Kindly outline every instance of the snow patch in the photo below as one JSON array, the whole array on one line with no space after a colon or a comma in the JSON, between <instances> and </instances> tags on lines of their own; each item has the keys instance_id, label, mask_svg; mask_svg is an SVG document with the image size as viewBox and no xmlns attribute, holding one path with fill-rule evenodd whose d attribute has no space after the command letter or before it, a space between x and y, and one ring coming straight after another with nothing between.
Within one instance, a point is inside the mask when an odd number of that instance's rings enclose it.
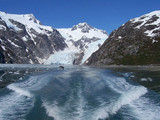
<instances>
[{"instance_id":1,"label":"snow patch","mask_svg":"<svg viewBox=\"0 0 160 120\"><path fill-rule=\"evenodd\" d=\"M121 39L123 37L119 36L118 35L118 39Z\"/></svg>"},{"instance_id":2,"label":"snow patch","mask_svg":"<svg viewBox=\"0 0 160 120\"><path fill-rule=\"evenodd\" d=\"M8 40L12 45L16 47L21 47L15 44L15 43L8 39Z\"/></svg>"},{"instance_id":3,"label":"snow patch","mask_svg":"<svg viewBox=\"0 0 160 120\"><path fill-rule=\"evenodd\" d=\"M22 40L27 41L27 39L25 35L23 38L22 36Z\"/></svg>"},{"instance_id":4,"label":"snow patch","mask_svg":"<svg viewBox=\"0 0 160 120\"><path fill-rule=\"evenodd\" d=\"M154 25L158 26L154 29L145 31L145 32L147 35L148 36L153 37L157 34L152 32L156 30L160 30L160 11L155 11L144 15L140 17L135 18L131 20L129 20L133 23L140 22L140 25L139 25L134 28L140 29L142 26ZM157 17L157 20L153 21L154 22L151 21L153 17Z\"/></svg>"},{"instance_id":5,"label":"snow patch","mask_svg":"<svg viewBox=\"0 0 160 120\"><path fill-rule=\"evenodd\" d=\"M31 59L29 60L30 64L34 64L32 60Z\"/></svg>"},{"instance_id":6,"label":"snow patch","mask_svg":"<svg viewBox=\"0 0 160 120\"><path fill-rule=\"evenodd\" d=\"M6 50L5 46L1 45L2 49L5 51Z\"/></svg>"},{"instance_id":7,"label":"snow patch","mask_svg":"<svg viewBox=\"0 0 160 120\"><path fill-rule=\"evenodd\" d=\"M5 21L8 27L12 28L17 31L22 30L15 25L10 22L10 19L16 21L25 25L25 27L29 28L27 29L31 29L31 28L35 30L37 32L42 34L46 34L48 30L49 31L53 31L52 27L41 25L39 21L37 20L36 19L33 15L34 14L27 14L25 15L21 14L23 15L12 14L8 14L4 12L0 12L0 17L3 18L1 19Z\"/></svg>"},{"instance_id":8,"label":"snow patch","mask_svg":"<svg viewBox=\"0 0 160 120\"><path fill-rule=\"evenodd\" d=\"M144 32L148 35L147 36L153 37L157 34L153 33L153 31L158 30L160 30L160 27L154 29L152 30L148 30Z\"/></svg>"},{"instance_id":9,"label":"snow patch","mask_svg":"<svg viewBox=\"0 0 160 120\"><path fill-rule=\"evenodd\" d=\"M60 33L66 40L70 40L72 38L73 41L77 41L78 40L84 36L88 38L94 38L92 37L101 38L105 38L105 40L108 36L109 35L102 33L104 32L100 32L102 31L97 29L96 28L92 29L89 30L89 33L85 33L81 32L81 28L80 30L79 28L73 31L72 32L72 28L63 28L61 29L57 29Z\"/></svg>"},{"instance_id":10,"label":"snow patch","mask_svg":"<svg viewBox=\"0 0 160 120\"><path fill-rule=\"evenodd\" d=\"M152 44L156 42L158 42L158 41L153 39L152 42Z\"/></svg>"},{"instance_id":11,"label":"snow patch","mask_svg":"<svg viewBox=\"0 0 160 120\"><path fill-rule=\"evenodd\" d=\"M26 47L26 51L28 54L28 49Z\"/></svg>"},{"instance_id":12,"label":"snow patch","mask_svg":"<svg viewBox=\"0 0 160 120\"><path fill-rule=\"evenodd\" d=\"M0 30L5 30L6 32L6 27L2 25L0 25Z\"/></svg>"},{"instance_id":13,"label":"snow patch","mask_svg":"<svg viewBox=\"0 0 160 120\"><path fill-rule=\"evenodd\" d=\"M43 64L46 59L42 59L38 57L36 57L39 63L42 64Z\"/></svg>"}]
</instances>

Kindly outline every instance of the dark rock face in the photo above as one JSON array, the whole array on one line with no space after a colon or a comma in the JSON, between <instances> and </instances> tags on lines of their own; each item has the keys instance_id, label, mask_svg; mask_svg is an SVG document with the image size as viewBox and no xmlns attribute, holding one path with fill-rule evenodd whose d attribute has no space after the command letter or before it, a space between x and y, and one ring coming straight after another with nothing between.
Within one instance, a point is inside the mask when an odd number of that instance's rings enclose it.
<instances>
[{"instance_id":1,"label":"dark rock face","mask_svg":"<svg viewBox=\"0 0 160 120\"><path fill-rule=\"evenodd\" d=\"M82 50L87 46L86 43L89 43L87 44L100 40L100 38L92 37L94 38L88 38L84 36L82 38L76 41L72 41L72 42L74 45Z\"/></svg>"},{"instance_id":2,"label":"dark rock face","mask_svg":"<svg viewBox=\"0 0 160 120\"><path fill-rule=\"evenodd\" d=\"M160 49L159 51L160 45L160 16L156 15L154 15L154 12L151 13L143 16L139 18L136 18L127 22L116 30L111 33L109 37L100 48L100 49L91 55L91 56L85 64L90 65L109 65L114 64L121 65L119 64L128 65L139 65L156 64L160 64ZM157 13L156 11L155 14Z\"/></svg>"},{"instance_id":3,"label":"dark rock face","mask_svg":"<svg viewBox=\"0 0 160 120\"><path fill-rule=\"evenodd\" d=\"M0 50L0 63L5 63L5 58L2 52Z\"/></svg>"},{"instance_id":4,"label":"dark rock face","mask_svg":"<svg viewBox=\"0 0 160 120\"><path fill-rule=\"evenodd\" d=\"M36 28L28 28L27 25L25 25L15 20L11 19L8 20L20 30L17 30L7 25L6 21L1 18L0 19L0 63L23 63L27 64L32 63L41 63L41 59L45 59L47 58L56 51L62 50L66 47L67 47L66 43L65 43L63 38L57 30L53 29L50 31L46 29L42 28L38 28L45 32L40 33L36 31ZM34 23L39 24L39 21L37 20L31 15L29 20L32 21L32 19Z\"/></svg>"},{"instance_id":5,"label":"dark rock face","mask_svg":"<svg viewBox=\"0 0 160 120\"><path fill-rule=\"evenodd\" d=\"M71 30L73 31L78 29L79 28L80 28L82 33L89 33L89 29L90 30L94 28L86 23L79 23L78 25L74 25Z\"/></svg>"}]
</instances>

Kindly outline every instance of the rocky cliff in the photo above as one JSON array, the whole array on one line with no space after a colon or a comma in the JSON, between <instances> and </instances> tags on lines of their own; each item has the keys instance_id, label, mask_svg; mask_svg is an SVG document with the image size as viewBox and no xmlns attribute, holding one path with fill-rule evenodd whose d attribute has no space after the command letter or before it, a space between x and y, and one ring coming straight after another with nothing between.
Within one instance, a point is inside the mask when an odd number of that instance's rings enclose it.
<instances>
[{"instance_id":1,"label":"rocky cliff","mask_svg":"<svg viewBox=\"0 0 160 120\"><path fill-rule=\"evenodd\" d=\"M85 62L85 64L90 65L109 65L114 64L121 65L119 64L128 65L137 65L156 64L160 64L160 49L159 51L160 45L160 11L155 11L148 14L133 19L127 22L109 35L109 37L100 48L99 50L92 54L90 58Z\"/></svg>"},{"instance_id":2,"label":"rocky cliff","mask_svg":"<svg viewBox=\"0 0 160 120\"><path fill-rule=\"evenodd\" d=\"M61 35L57 30L52 28L52 27L41 25L40 21L39 21L31 14L21 15L11 14L3 13L5 12L0 12L0 63L42 63L44 58L45 59L46 59L52 54L56 51L63 50L67 47L66 42L65 44L64 39Z\"/></svg>"}]
</instances>

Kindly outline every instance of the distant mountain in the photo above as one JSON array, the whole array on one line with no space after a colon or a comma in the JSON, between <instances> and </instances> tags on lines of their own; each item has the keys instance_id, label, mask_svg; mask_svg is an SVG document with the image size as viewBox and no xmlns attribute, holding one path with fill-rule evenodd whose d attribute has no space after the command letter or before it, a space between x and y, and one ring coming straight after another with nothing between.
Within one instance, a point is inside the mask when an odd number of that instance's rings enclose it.
<instances>
[{"instance_id":1,"label":"distant mountain","mask_svg":"<svg viewBox=\"0 0 160 120\"><path fill-rule=\"evenodd\" d=\"M75 25L71 28L67 28L57 29L64 38L66 43L68 47L64 50L59 51L50 56L48 60L45 61L46 64L52 63L69 64L81 64L85 62L90 56L92 53L99 49L99 48L104 42L108 37L108 35L106 31L97 29L91 26L86 23L80 23L77 25Z\"/></svg>"},{"instance_id":2,"label":"distant mountain","mask_svg":"<svg viewBox=\"0 0 160 120\"><path fill-rule=\"evenodd\" d=\"M64 40L64 39L59 32L51 27L42 25L39 20L36 19L32 14L20 15L13 14L9 14L2 12L0 12L0 63L43 63L43 59L47 59L50 55L55 53L57 51L64 50L67 46Z\"/></svg>"},{"instance_id":3,"label":"distant mountain","mask_svg":"<svg viewBox=\"0 0 160 120\"><path fill-rule=\"evenodd\" d=\"M90 65L108 65L112 64L137 65L156 64L160 64L160 11L155 11L148 14L133 19L129 21L110 34L109 37L100 48L99 50L92 54L92 55L85 63L85 64Z\"/></svg>"}]
</instances>

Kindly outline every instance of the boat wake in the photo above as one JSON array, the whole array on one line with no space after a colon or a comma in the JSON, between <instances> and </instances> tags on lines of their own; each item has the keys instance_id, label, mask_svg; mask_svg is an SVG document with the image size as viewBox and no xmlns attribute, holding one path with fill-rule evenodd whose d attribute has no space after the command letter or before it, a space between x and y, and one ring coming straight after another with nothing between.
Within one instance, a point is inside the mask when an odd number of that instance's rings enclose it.
<instances>
[{"instance_id":1,"label":"boat wake","mask_svg":"<svg viewBox=\"0 0 160 120\"><path fill-rule=\"evenodd\" d=\"M159 114L160 108L159 100L160 96L152 92L146 88L140 85L135 84L124 77L116 74L109 70L95 69L94 68L82 67L77 68L76 70L71 67L67 70L59 71L54 70L42 74L29 76L29 77L25 79L15 83L9 85L4 89L0 91L0 120L26 120L27 115L29 116L27 120L33 120L32 116L39 114L39 112L43 114L49 118L56 120L107 120L105 119L113 120L117 119L128 120L159 120L160 116ZM39 120L47 120L49 119L43 118ZM30 114L31 110L34 113Z\"/></svg>"},{"instance_id":2,"label":"boat wake","mask_svg":"<svg viewBox=\"0 0 160 120\"><path fill-rule=\"evenodd\" d=\"M34 105L35 100L32 94L27 91L24 90L15 86L14 85L14 84L10 85L8 87L9 91L10 90L8 94L2 97L0 97L0 104L1 102L0 106L1 110L0 108L0 120L24 120L26 115L27 115L28 112Z\"/></svg>"}]
</instances>

